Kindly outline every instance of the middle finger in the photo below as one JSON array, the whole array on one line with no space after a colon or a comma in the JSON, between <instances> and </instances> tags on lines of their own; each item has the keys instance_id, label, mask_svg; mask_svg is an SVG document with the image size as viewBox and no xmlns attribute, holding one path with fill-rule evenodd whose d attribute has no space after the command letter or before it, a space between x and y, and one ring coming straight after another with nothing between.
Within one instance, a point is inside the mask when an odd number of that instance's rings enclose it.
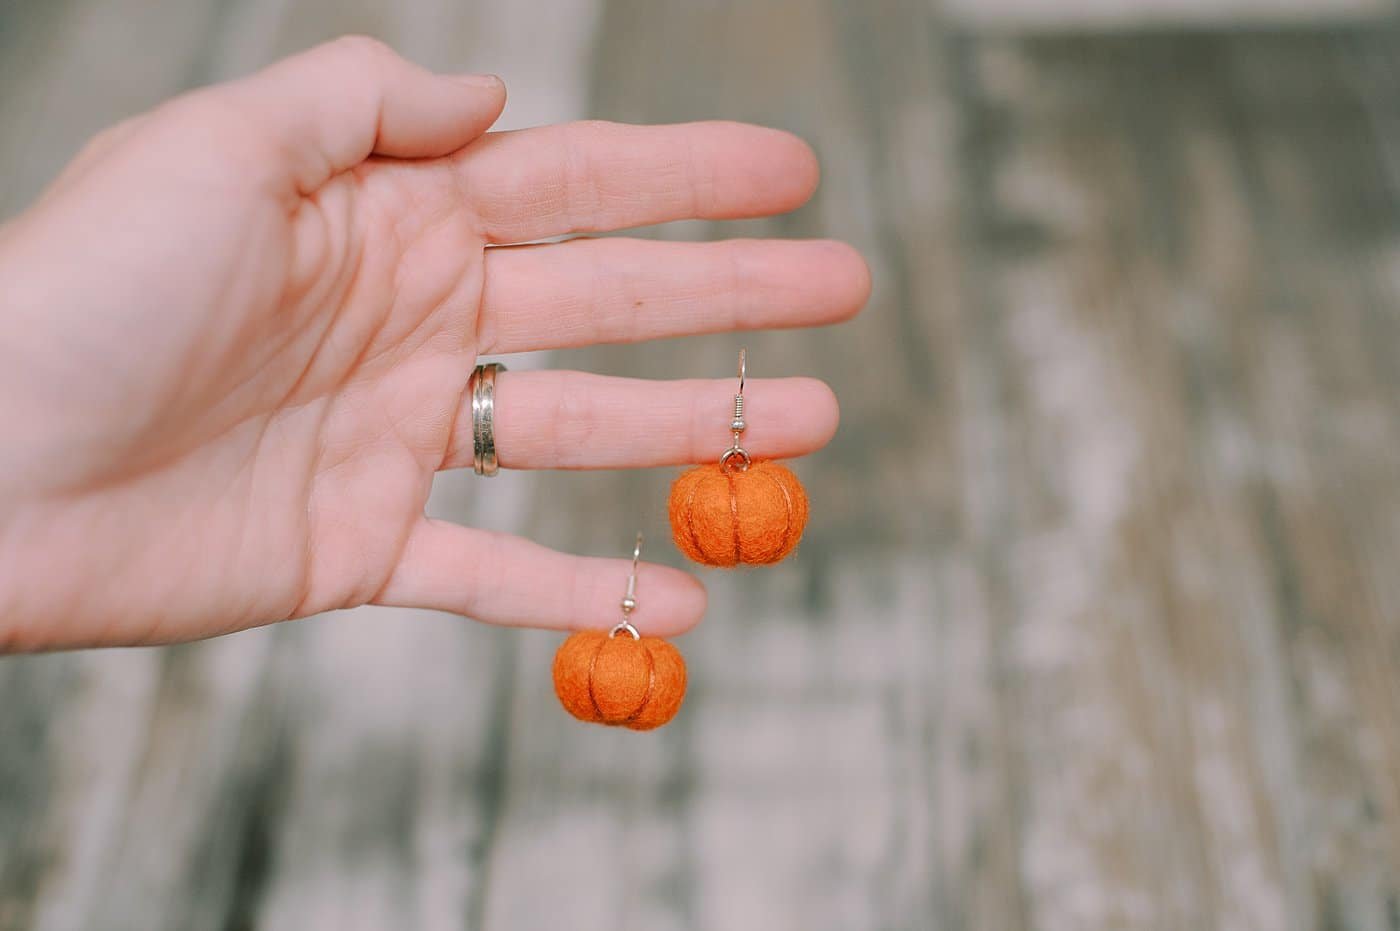
<instances>
[{"instance_id":1,"label":"middle finger","mask_svg":"<svg viewBox=\"0 0 1400 931\"><path fill-rule=\"evenodd\" d=\"M488 249L479 331L481 352L488 354L575 347L601 343L627 343L672 336L735 330L826 325L847 319L860 310L869 294L870 278L862 256L846 244L832 241L732 240L709 243L684 243L629 239L584 239L561 243Z\"/></svg>"}]
</instances>

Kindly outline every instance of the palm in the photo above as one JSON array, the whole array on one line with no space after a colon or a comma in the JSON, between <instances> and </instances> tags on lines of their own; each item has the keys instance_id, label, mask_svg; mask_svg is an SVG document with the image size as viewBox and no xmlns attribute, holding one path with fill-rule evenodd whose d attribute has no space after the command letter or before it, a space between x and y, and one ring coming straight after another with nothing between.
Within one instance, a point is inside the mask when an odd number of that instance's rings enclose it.
<instances>
[{"instance_id":1,"label":"palm","mask_svg":"<svg viewBox=\"0 0 1400 931\"><path fill-rule=\"evenodd\" d=\"M226 384L251 386L239 417L278 425L281 434L269 453L285 462L289 450L296 450L295 468L258 468L269 449L266 432L229 440L237 478L247 482L255 495L286 504L283 523L250 569L258 577L279 579L277 614L295 616L369 602L388 583L413 528L421 519L433 477L447 456L465 385L477 357L476 328L482 288L485 240L469 224L472 213L452 184L452 164L372 161L356 172L338 175L304 204L290 229L295 253L320 257L305 270L287 269L281 290L303 296L273 311L305 322L305 334L277 357L251 367L236 366L224 376ZM458 204L440 217L419 217L413 206L424 201ZM250 305L233 312L257 316L263 309Z\"/></svg>"},{"instance_id":2,"label":"palm","mask_svg":"<svg viewBox=\"0 0 1400 931\"><path fill-rule=\"evenodd\" d=\"M61 390L26 398L40 437L12 474L31 477L30 503L8 529L36 527L15 573L62 566L69 577L102 577L104 586L67 586L41 606L0 602L6 613L60 619L63 630L10 631L15 643L150 642L204 636L258 623L374 601L458 610L490 620L564 626L606 623L615 601L617 562L587 564L519 541L424 520L423 507L437 470L463 466L463 393L478 351L507 352L729 328L751 290L768 298L745 325L808 323L852 313L864 297L863 271L849 250L770 243L739 244L727 250L613 240L487 250L492 245L689 216L755 215L796 203L808 189L801 146L768 131L727 126L647 130L604 126L543 129L478 137L500 108L499 92L432 89L451 113L420 113L396 129L394 85L379 88L381 110L354 132L301 126L294 112L279 134L277 109L244 120L273 70L247 82L240 98L191 150L189 126L159 113L80 160L15 236L36 251L59 239L118 268L107 280L46 288L44 325L93 337L73 350ZM641 384L558 373L527 373L504 380L497 440L507 467L610 467L692 461L722 435L724 383ZM819 446L835 422L827 392L811 382L759 383L750 392L803 408L755 437L768 454L794 454ZM657 570L655 630L683 628L699 618L693 582ZM655 421L613 436L609 409L631 401L646 389ZM145 219L140 251L110 253L133 216ZM691 415L699 395L717 401L713 435ZM317 157L286 160L289 135L310 135ZM430 75L396 75L421 110ZM721 312L716 314L696 296L698 283L712 281ZM341 59L385 54L361 44L331 51ZM84 225L64 226L65 206L86 209ZM325 48L279 67L295 74ZM76 395L92 402L70 411L63 402ZM543 579L574 581L539 592ZM772 260L785 247L793 268Z\"/></svg>"}]
</instances>

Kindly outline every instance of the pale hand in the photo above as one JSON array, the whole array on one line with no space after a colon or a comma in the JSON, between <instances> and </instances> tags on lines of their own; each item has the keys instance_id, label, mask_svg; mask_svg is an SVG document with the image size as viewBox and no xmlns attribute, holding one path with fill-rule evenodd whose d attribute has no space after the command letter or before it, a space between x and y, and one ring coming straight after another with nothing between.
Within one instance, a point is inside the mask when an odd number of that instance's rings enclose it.
<instances>
[{"instance_id":1,"label":"pale hand","mask_svg":"<svg viewBox=\"0 0 1400 931\"><path fill-rule=\"evenodd\" d=\"M182 641L368 602L441 609L496 623L565 628L613 624L628 561L567 556L519 539L424 518L434 473L471 464L471 412L464 390L479 353L505 353L744 328L816 325L846 319L864 304L870 283L861 257L839 242L732 241L698 244L614 238L495 248L491 246L682 219L752 217L793 209L813 192L817 165L805 144L782 132L724 122L651 127L582 123L487 134L504 105L505 87L493 77L431 75L370 40L345 38L243 79L191 93L100 135L33 207L0 231L0 651ZM498 382L496 434L502 468L621 468L708 461L726 441L728 380L645 382L561 372L508 372ZM750 380L748 447L762 456L798 456L824 445L837 425L835 398L820 381ZM647 568L647 628L658 635L686 630L704 614L704 589L686 572Z\"/></svg>"}]
</instances>

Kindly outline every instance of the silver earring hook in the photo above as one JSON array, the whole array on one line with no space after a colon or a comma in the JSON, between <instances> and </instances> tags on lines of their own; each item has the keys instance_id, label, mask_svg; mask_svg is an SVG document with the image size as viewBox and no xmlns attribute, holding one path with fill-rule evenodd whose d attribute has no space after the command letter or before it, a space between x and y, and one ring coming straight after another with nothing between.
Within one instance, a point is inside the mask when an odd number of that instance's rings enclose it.
<instances>
[{"instance_id":1,"label":"silver earring hook","mask_svg":"<svg viewBox=\"0 0 1400 931\"><path fill-rule=\"evenodd\" d=\"M640 634L630 620L631 613L636 609L637 604L635 595L638 571L643 540L643 534L639 531L636 538L631 568L624 597L621 602L622 620L610 630L609 636L614 637L619 633L625 631L631 635L635 641L640 639Z\"/></svg>"},{"instance_id":2,"label":"silver earring hook","mask_svg":"<svg viewBox=\"0 0 1400 931\"><path fill-rule=\"evenodd\" d=\"M739 471L746 471L751 463L751 457L740 444L741 435L747 426L744 416L744 389L746 377L746 348L740 348L739 353L738 378L738 391L734 396L733 418L730 427L733 438L732 446L724 452L720 459L721 469L728 469L734 461L738 462L734 467Z\"/></svg>"}]
</instances>

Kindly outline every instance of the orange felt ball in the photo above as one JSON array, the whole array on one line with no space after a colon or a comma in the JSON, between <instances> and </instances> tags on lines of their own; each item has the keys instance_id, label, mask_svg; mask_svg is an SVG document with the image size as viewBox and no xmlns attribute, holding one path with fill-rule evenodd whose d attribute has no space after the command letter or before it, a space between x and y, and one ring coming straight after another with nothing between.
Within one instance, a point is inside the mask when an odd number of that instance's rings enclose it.
<instances>
[{"instance_id":1,"label":"orange felt ball","mask_svg":"<svg viewBox=\"0 0 1400 931\"><path fill-rule=\"evenodd\" d=\"M809 503L803 486L789 469L775 462L753 462L746 471L731 470L716 464L700 466L683 473L673 484L668 507L675 545L692 561L712 566L731 567L737 564L765 565L776 563L787 557L797 547L808 519Z\"/></svg>"},{"instance_id":2,"label":"orange felt ball","mask_svg":"<svg viewBox=\"0 0 1400 931\"><path fill-rule=\"evenodd\" d=\"M555 691L565 709L580 720L611 725L620 725L635 730L649 730L668 723L678 711L684 699L687 677L685 663L679 651L667 641L653 637L634 638L626 632L613 636L601 631L584 631L573 634L562 643L556 653L553 669Z\"/></svg>"}]
</instances>

